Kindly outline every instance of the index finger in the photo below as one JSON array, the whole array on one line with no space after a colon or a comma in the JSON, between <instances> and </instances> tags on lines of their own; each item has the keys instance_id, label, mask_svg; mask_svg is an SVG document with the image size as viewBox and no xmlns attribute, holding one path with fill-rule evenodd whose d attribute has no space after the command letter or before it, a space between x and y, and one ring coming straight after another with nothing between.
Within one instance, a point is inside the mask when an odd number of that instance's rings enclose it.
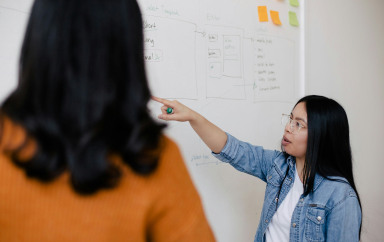
<instances>
[{"instance_id":1,"label":"index finger","mask_svg":"<svg viewBox=\"0 0 384 242\"><path fill-rule=\"evenodd\" d=\"M158 97L152 96L151 98L155 101L156 101L165 105L168 106L172 107L173 106L169 100L163 99Z\"/></svg>"}]
</instances>

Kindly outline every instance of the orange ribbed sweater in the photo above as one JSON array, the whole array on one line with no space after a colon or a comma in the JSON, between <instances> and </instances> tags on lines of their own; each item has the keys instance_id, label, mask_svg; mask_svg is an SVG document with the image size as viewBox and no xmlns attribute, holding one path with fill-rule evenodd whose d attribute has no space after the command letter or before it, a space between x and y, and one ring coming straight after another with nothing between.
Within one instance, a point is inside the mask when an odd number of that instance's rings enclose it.
<instances>
[{"instance_id":1,"label":"orange ribbed sweater","mask_svg":"<svg viewBox=\"0 0 384 242\"><path fill-rule=\"evenodd\" d=\"M51 183L43 183L35 179L27 178L23 170L15 166L11 161L5 150L17 147L25 138L25 130L4 118L4 124L0 131L2 138L0 144L0 242L27 241L35 242L58 241L106 242L129 241L139 242L144 241L189 241L193 242L214 241L214 237L204 214L200 199L184 164L178 148L174 142L165 137L165 145L156 171L147 177L137 175L130 168L119 161L123 176L118 186L109 190L102 190L91 196L82 196L75 193L70 187L67 173L62 175ZM21 155L27 157L33 155L34 148L30 145Z\"/></svg>"}]
</instances>

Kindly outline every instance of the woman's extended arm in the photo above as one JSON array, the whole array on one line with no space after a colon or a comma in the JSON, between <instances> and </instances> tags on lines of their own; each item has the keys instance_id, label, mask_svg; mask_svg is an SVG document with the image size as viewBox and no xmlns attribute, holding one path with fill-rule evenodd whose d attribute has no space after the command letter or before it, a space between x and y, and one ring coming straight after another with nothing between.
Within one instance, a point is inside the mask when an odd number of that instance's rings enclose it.
<instances>
[{"instance_id":1,"label":"woman's extended arm","mask_svg":"<svg viewBox=\"0 0 384 242\"><path fill-rule=\"evenodd\" d=\"M192 127L199 136L210 149L215 153L220 153L225 145L227 140L227 136L225 132L198 113L177 101L171 101L163 99L156 97L152 97L152 99L164 105L161 108L162 114L159 115L158 118L163 120L170 121L170 120L183 122L188 121ZM173 108L173 113L169 114L165 111L169 108Z\"/></svg>"}]
</instances>

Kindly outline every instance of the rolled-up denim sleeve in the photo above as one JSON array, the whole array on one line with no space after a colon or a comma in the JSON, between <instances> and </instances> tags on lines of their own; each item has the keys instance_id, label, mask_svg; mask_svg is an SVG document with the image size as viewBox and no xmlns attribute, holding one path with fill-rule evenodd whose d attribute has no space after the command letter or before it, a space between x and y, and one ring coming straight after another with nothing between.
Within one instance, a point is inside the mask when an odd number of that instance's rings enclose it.
<instances>
[{"instance_id":1,"label":"rolled-up denim sleeve","mask_svg":"<svg viewBox=\"0 0 384 242\"><path fill-rule=\"evenodd\" d=\"M266 176L267 172L271 167L274 160L283 153L276 151L263 149L263 147L259 146L255 146L245 142L239 140L227 133L227 142L222 151L218 154L211 152L215 157L222 161L230 164L239 171L244 172L257 177L266 182Z\"/></svg>"},{"instance_id":2,"label":"rolled-up denim sleeve","mask_svg":"<svg viewBox=\"0 0 384 242\"><path fill-rule=\"evenodd\" d=\"M327 220L326 229L326 241L331 242L347 241L350 242L359 242L359 233L361 222L361 211L359 203L357 197L354 195L346 197L346 199L334 207L328 216Z\"/></svg>"}]
</instances>

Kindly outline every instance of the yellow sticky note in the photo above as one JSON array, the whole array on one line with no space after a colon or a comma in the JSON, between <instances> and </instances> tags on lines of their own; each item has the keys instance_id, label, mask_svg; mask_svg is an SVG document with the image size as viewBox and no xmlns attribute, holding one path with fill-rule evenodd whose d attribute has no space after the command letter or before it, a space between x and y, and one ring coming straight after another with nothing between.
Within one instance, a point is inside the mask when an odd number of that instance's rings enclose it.
<instances>
[{"instance_id":1,"label":"yellow sticky note","mask_svg":"<svg viewBox=\"0 0 384 242\"><path fill-rule=\"evenodd\" d=\"M271 18L273 23L277 25L281 25L281 22L279 17L279 13L280 12L276 11L271 10L270 12Z\"/></svg>"},{"instance_id":2,"label":"yellow sticky note","mask_svg":"<svg viewBox=\"0 0 384 242\"><path fill-rule=\"evenodd\" d=\"M299 24L296 13L291 11L289 11L289 21L292 26L299 26Z\"/></svg>"},{"instance_id":3,"label":"yellow sticky note","mask_svg":"<svg viewBox=\"0 0 384 242\"><path fill-rule=\"evenodd\" d=\"M290 0L290 4L291 6L298 7L299 5L299 4L298 0Z\"/></svg>"},{"instance_id":4,"label":"yellow sticky note","mask_svg":"<svg viewBox=\"0 0 384 242\"><path fill-rule=\"evenodd\" d=\"M268 20L268 16L267 7L265 6L258 6L258 10L259 20L261 22L267 22Z\"/></svg>"}]
</instances>

